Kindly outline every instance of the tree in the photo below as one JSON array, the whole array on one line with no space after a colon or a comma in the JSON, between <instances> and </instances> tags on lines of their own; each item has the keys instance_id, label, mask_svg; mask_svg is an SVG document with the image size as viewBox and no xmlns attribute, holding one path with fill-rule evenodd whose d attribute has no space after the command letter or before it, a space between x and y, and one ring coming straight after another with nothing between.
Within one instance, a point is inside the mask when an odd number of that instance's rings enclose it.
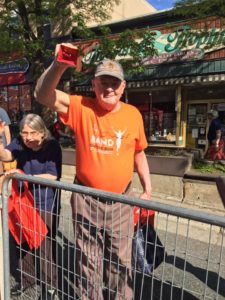
<instances>
[{"instance_id":1,"label":"tree","mask_svg":"<svg viewBox=\"0 0 225 300\"><path fill-rule=\"evenodd\" d=\"M106 20L110 17L110 13L114 5L118 4L121 0L56 0L52 1L40 0L0 0L0 30L2 34L0 36L0 51L1 55L0 59L5 61L12 59L16 55L20 57L25 55L32 64L34 76L38 76L43 71L44 63L48 58L53 56L54 45L57 41L57 36L67 36L71 41L71 31L75 23L77 25L73 31L77 32L75 37L85 39L96 38L96 36L86 25L87 21L93 20L99 22ZM100 42L100 50L103 56L107 54L107 57L115 58L120 51L120 57L122 53L121 47L129 49L129 54L133 59L133 65L129 62L124 65L129 66L133 66L136 71L140 69L140 62L143 54L150 55L155 53L153 43L154 37L146 31L128 31L113 39L107 39L110 32L107 28L101 29L102 37L97 37ZM49 34L49 29L54 37L51 39Z\"/></svg>"},{"instance_id":2,"label":"tree","mask_svg":"<svg viewBox=\"0 0 225 300\"><path fill-rule=\"evenodd\" d=\"M5 61L13 58L17 52L17 56L25 55L35 66L39 66L39 70L43 67L43 63L52 52L46 49L46 42L49 42L49 30L51 30L54 37L69 34L74 23L80 23L80 19L84 25L87 20L101 21L105 20L109 17L109 13L114 5L118 3L121 0L94 0L57 0L53 1L39 0L13 0L0 0L0 29L1 33L0 38L0 47L1 59ZM36 70L38 74L40 72Z\"/></svg>"},{"instance_id":3,"label":"tree","mask_svg":"<svg viewBox=\"0 0 225 300\"><path fill-rule=\"evenodd\" d=\"M53 56L54 45L57 41L56 37L68 35L69 38L73 24L77 23L80 27L88 20L101 21L105 20L109 17L109 13L114 5L119 3L120 0L67 0L54 0L49 1L43 0L0 0L0 60L5 62L17 58L26 57L31 63L30 67L34 82L43 70L49 61L49 58ZM54 114L43 109L42 114L48 126L54 119ZM39 111L42 109L35 101L35 110Z\"/></svg>"},{"instance_id":4,"label":"tree","mask_svg":"<svg viewBox=\"0 0 225 300\"><path fill-rule=\"evenodd\" d=\"M172 14L178 15L184 17L186 19L191 20L191 28L197 30L190 30L187 28L183 31L183 35L190 41L198 41L199 44L204 44L204 41L206 41L204 48L209 49L216 46L224 46L224 42L225 8L225 0L177 0L176 1ZM213 22L217 24L217 28L210 31ZM184 48L187 42L187 39L183 39L184 41Z\"/></svg>"},{"instance_id":5,"label":"tree","mask_svg":"<svg viewBox=\"0 0 225 300\"><path fill-rule=\"evenodd\" d=\"M154 46L155 37L153 33L149 29L133 30L128 29L124 31L119 34L114 34L110 31L109 27L100 27L98 35L95 35L91 29L85 28L85 33L77 27L75 30L77 37L82 37L87 36L90 38L82 40L81 45L79 49L83 57L85 57L84 52L86 52L90 51L89 45L94 49L97 54L96 58L87 60L83 59L82 64L82 72L74 74L77 81L81 80L81 81L85 80L87 73L91 74L95 67L96 63L100 62L103 58L118 59L122 65L127 75L131 75L143 72L145 68L143 61L143 59L149 56L157 55L157 51ZM89 50L87 51L86 46Z\"/></svg>"},{"instance_id":6,"label":"tree","mask_svg":"<svg viewBox=\"0 0 225 300\"><path fill-rule=\"evenodd\" d=\"M223 0L176 0L175 5L174 13L180 14L187 17L194 18L203 18L208 16L215 15L221 17L225 17L225 1Z\"/></svg>"},{"instance_id":7,"label":"tree","mask_svg":"<svg viewBox=\"0 0 225 300\"><path fill-rule=\"evenodd\" d=\"M120 0L53 0L49 1L43 0L0 0L0 60L5 62L20 57L26 57L31 63L31 68L34 82L39 76L54 54L55 43L60 42L59 37L67 37L67 41L71 42L72 34L78 39L84 39L89 40L94 38L98 40L98 49L100 57L116 58L119 54L120 58L129 56L128 60L122 60L124 66L127 72L139 72L143 70L142 61L143 57L150 55L156 54L154 47L154 37L149 30L136 30L132 31L128 30L116 36L112 36L110 30L106 27L100 28L100 36L96 34L86 26L87 21L92 21L101 22L106 20L110 17L110 13L115 5L119 4ZM86 71L92 68L94 64L86 64L83 71L78 75L74 69L77 78L81 78L86 75ZM43 111L43 115L50 117L51 113ZM79 52L83 52L82 46ZM52 114L51 120L55 117Z\"/></svg>"}]
</instances>

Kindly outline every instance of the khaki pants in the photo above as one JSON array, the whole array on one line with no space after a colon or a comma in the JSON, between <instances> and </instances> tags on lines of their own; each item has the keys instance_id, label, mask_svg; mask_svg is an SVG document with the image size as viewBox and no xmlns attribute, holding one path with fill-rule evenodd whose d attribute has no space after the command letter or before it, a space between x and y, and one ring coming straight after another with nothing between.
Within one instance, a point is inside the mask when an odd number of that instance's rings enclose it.
<instances>
[{"instance_id":1,"label":"khaki pants","mask_svg":"<svg viewBox=\"0 0 225 300\"><path fill-rule=\"evenodd\" d=\"M105 203L88 196L75 193L71 196L71 201L76 249L75 257L76 261L76 280L79 291L82 296L82 300L90 299L94 300L111 299L133 299L133 287L131 267L131 263L133 228L133 207L119 203Z\"/></svg>"}]
</instances>

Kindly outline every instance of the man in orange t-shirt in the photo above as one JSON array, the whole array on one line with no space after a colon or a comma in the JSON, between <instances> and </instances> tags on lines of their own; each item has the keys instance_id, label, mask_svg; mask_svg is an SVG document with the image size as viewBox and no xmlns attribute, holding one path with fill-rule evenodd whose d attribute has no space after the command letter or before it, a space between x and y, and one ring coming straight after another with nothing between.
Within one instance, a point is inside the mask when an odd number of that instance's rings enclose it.
<instances>
[{"instance_id":1,"label":"man in orange t-shirt","mask_svg":"<svg viewBox=\"0 0 225 300\"><path fill-rule=\"evenodd\" d=\"M131 192L130 184L132 179L135 166L143 188L143 192L139 197L143 199L151 199L151 184L148 164L144 150L147 146L141 114L135 107L120 101L126 85L123 70L119 63L105 58L97 67L92 82L92 86L96 96L95 99L82 96L72 96L56 89L61 76L70 65L64 61L60 63L58 56L60 45L56 45L56 58L51 65L42 75L38 81L35 92L38 101L59 113L60 118L64 124L70 126L74 131L76 142L76 183L86 186L122 194ZM131 256L133 229L133 207L124 204L113 202L104 202L89 196L78 194L73 194L71 201L76 241L76 275L81 274L82 278L78 278L78 285L83 299L124 299L129 300L133 299L133 287L131 269ZM75 49L71 44L67 44L70 48Z\"/></svg>"}]
</instances>

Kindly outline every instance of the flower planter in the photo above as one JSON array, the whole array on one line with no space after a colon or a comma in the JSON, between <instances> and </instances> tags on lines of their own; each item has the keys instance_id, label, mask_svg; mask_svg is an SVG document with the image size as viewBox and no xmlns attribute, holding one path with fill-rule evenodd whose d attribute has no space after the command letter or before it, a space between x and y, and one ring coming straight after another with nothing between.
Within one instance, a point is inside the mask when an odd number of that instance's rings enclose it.
<instances>
[{"instance_id":1,"label":"flower planter","mask_svg":"<svg viewBox=\"0 0 225 300\"><path fill-rule=\"evenodd\" d=\"M147 159L149 164L150 169L150 173L153 174L167 175L172 176L183 177L186 171L187 172L190 168L192 163L193 155L189 154L191 155L179 156L155 156L147 155Z\"/></svg>"},{"instance_id":2,"label":"flower planter","mask_svg":"<svg viewBox=\"0 0 225 300\"><path fill-rule=\"evenodd\" d=\"M189 170L192 162L193 156L192 154L187 154L183 156L163 156L151 155L147 155L147 159L149 164L151 174L156 174L183 177L184 173ZM73 165L73 167L76 163L75 158L75 150L73 149L63 149L63 164L68 165Z\"/></svg>"}]
</instances>

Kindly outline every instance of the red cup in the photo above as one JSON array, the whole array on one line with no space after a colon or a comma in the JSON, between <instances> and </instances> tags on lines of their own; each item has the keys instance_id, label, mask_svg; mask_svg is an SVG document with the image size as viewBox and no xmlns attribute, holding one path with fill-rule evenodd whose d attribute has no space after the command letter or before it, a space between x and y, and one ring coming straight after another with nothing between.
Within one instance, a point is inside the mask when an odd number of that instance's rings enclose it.
<instances>
[{"instance_id":1,"label":"red cup","mask_svg":"<svg viewBox=\"0 0 225 300\"><path fill-rule=\"evenodd\" d=\"M60 48L57 56L57 60L58 62L62 62L68 64L72 66L76 66L78 56L79 52L78 49L71 48L65 45L60 45Z\"/></svg>"}]
</instances>

